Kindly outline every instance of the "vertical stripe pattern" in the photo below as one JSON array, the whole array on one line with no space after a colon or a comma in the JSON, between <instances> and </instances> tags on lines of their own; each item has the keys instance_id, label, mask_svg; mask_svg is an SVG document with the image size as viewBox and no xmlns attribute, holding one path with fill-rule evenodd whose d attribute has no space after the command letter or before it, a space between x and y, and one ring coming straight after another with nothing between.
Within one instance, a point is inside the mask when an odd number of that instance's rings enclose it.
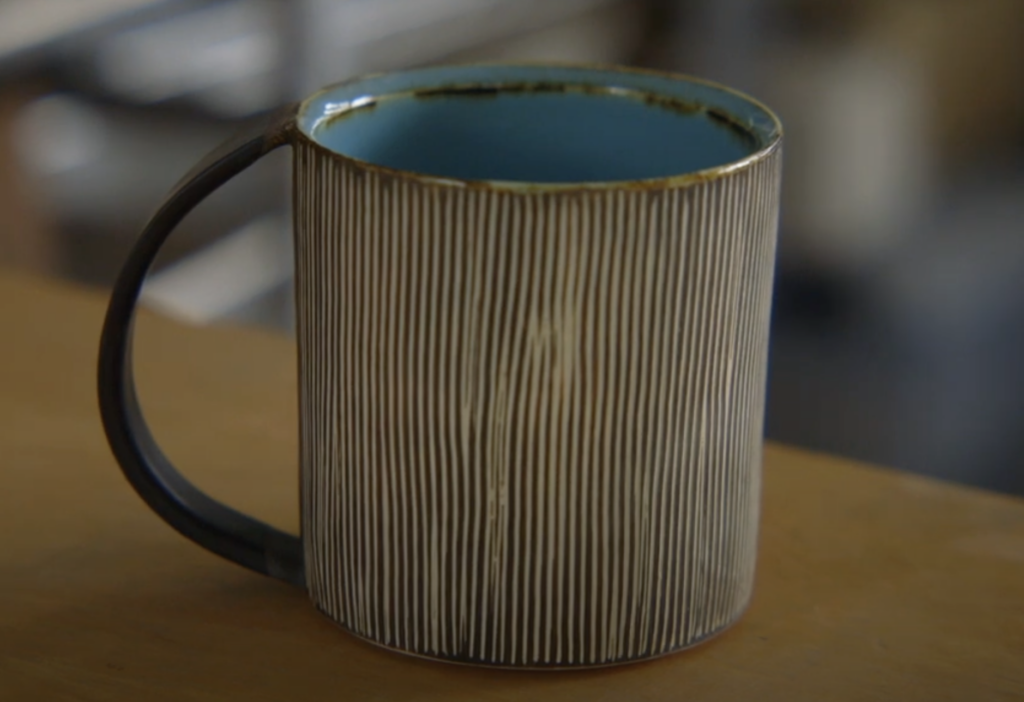
<instances>
[{"instance_id":1,"label":"vertical stripe pattern","mask_svg":"<svg viewBox=\"0 0 1024 702\"><path fill-rule=\"evenodd\" d=\"M779 195L780 150L726 175L682 187L526 192L433 184L365 169L300 140L295 152L295 200L300 367L303 530L309 595L321 610L355 634L392 648L431 657L504 666L555 667L601 665L655 656L694 644L733 623L751 597L757 536L766 362Z\"/></svg>"}]
</instances>

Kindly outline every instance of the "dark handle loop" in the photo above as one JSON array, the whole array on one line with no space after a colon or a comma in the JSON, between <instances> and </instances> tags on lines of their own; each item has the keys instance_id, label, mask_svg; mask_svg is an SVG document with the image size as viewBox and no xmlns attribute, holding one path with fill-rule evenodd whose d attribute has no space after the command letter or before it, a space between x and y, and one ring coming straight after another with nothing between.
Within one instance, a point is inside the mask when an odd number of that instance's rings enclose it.
<instances>
[{"instance_id":1,"label":"dark handle loop","mask_svg":"<svg viewBox=\"0 0 1024 702\"><path fill-rule=\"evenodd\" d=\"M269 152L290 142L294 124L294 106L269 116L213 151L176 185L144 229L121 272L113 290L103 328L99 356L98 387L101 415L108 442L125 476L149 507L180 533L209 550L250 569L304 587L303 551L300 538L280 531L213 500L187 481L161 452L142 416L135 388L131 355L134 313L145 277L164 241L187 214L207 196Z\"/></svg>"}]
</instances>

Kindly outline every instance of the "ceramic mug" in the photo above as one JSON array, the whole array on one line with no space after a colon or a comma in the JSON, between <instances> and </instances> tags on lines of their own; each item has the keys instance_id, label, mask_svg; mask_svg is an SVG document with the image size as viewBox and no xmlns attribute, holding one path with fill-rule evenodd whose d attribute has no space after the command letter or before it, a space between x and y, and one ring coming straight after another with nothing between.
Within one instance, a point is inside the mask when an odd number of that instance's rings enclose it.
<instances>
[{"instance_id":1,"label":"ceramic mug","mask_svg":"<svg viewBox=\"0 0 1024 702\"><path fill-rule=\"evenodd\" d=\"M145 228L115 285L103 331L99 368L101 412L109 442L127 478L150 507L182 534L229 560L305 588L317 608L358 637L401 652L450 661L534 669L597 666L651 658L694 645L737 620L752 595L757 537L768 334L780 187L781 127L760 103L723 87L686 77L618 68L478 65L429 68L362 78L323 90L215 151L179 183ZM271 150L293 147L302 537L286 534L211 500L178 474L157 447L139 412L130 363L132 317L145 275L168 233L208 194Z\"/></svg>"}]
</instances>

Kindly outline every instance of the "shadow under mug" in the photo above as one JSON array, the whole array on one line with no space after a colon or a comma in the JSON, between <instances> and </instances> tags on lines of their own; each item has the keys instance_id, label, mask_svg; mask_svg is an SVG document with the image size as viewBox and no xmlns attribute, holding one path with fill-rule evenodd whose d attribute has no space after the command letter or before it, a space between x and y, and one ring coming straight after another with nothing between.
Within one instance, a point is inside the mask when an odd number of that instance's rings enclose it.
<instances>
[{"instance_id":1,"label":"shadow under mug","mask_svg":"<svg viewBox=\"0 0 1024 702\"><path fill-rule=\"evenodd\" d=\"M600 666L655 657L693 645L723 630L740 616L752 594L758 529L767 350L780 186L781 126L760 103L721 86L681 76L617 68L511 65L437 67L367 77L331 87L273 116L211 154L178 184L143 231L114 288L102 336L98 381L102 418L110 445L129 481L153 510L185 536L244 567L305 587L316 608L357 636L400 652L457 662L532 668ZM146 273L169 233L203 198L272 149L293 147L300 423L301 538L281 532L210 499L178 474L156 445L138 407L130 360L132 318Z\"/></svg>"}]
</instances>

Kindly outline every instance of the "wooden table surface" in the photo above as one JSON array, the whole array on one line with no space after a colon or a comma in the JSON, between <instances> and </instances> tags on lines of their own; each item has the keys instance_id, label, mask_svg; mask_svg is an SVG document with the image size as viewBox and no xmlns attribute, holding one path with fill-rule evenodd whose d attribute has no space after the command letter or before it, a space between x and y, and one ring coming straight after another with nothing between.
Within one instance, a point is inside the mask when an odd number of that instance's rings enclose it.
<instances>
[{"instance_id":1,"label":"wooden table surface","mask_svg":"<svg viewBox=\"0 0 1024 702\"><path fill-rule=\"evenodd\" d=\"M779 446L768 446L758 581L752 607L739 624L711 643L657 661L593 672L549 673L496 672L416 660L377 650L352 638L313 610L301 592L222 561L186 541L152 515L122 479L102 437L94 396L95 347L105 300L96 293L0 272L0 606L0 700L202 700L433 700L597 702L607 700L983 700L1024 698L1024 502ZM295 359L290 340L252 329L191 328L145 314L138 325L136 358L142 402L167 452L198 485L224 501L286 529L297 526Z\"/></svg>"}]
</instances>

